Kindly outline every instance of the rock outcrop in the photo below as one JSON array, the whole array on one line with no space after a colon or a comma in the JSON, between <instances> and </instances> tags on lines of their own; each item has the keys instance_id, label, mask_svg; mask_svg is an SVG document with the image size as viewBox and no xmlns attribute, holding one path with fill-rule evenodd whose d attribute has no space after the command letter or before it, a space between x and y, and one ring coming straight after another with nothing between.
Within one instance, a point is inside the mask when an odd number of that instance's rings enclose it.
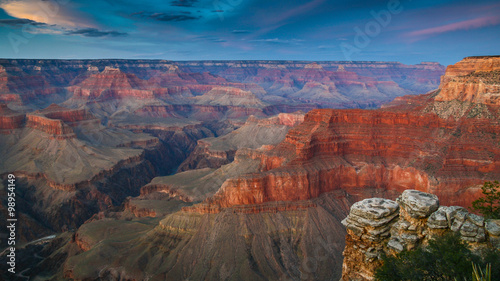
<instances>
[{"instance_id":1,"label":"rock outcrop","mask_svg":"<svg viewBox=\"0 0 500 281\"><path fill-rule=\"evenodd\" d=\"M19 129L23 127L26 119L25 114L20 113L12 110L5 104L0 103L0 133L2 134L6 134L15 129Z\"/></svg>"},{"instance_id":2,"label":"rock outcrop","mask_svg":"<svg viewBox=\"0 0 500 281\"><path fill-rule=\"evenodd\" d=\"M27 127L46 133L54 138L61 139L74 138L76 135L72 127L92 126L97 127L100 125L100 120L96 118L85 109L70 109L54 104L53 104L44 109L33 112L26 115L27 120L26 125Z\"/></svg>"},{"instance_id":3,"label":"rock outcrop","mask_svg":"<svg viewBox=\"0 0 500 281\"><path fill-rule=\"evenodd\" d=\"M197 146L187 159L179 166L178 171L186 171L191 169L210 168L218 168L233 161L237 149L246 148L256 149L264 145L275 145L282 141L289 129L302 122L304 117L304 113L298 112L296 113L282 113L270 118L260 119L254 116L250 116L246 121L244 125L232 132L223 136L216 138L206 138L198 141Z\"/></svg>"},{"instance_id":4,"label":"rock outcrop","mask_svg":"<svg viewBox=\"0 0 500 281\"><path fill-rule=\"evenodd\" d=\"M462 102L483 103L481 104L500 106L500 56L493 56L489 57L469 57L453 65L448 66L445 74L441 79L440 91L434 100L439 101L448 101L457 100Z\"/></svg>"},{"instance_id":5,"label":"rock outcrop","mask_svg":"<svg viewBox=\"0 0 500 281\"><path fill-rule=\"evenodd\" d=\"M258 99L252 92L230 87L216 87L201 96L197 97L196 102L198 104L212 105L221 106L228 106L251 107L263 108L266 105Z\"/></svg>"},{"instance_id":6,"label":"rock outcrop","mask_svg":"<svg viewBox=\"0 0 500 281\"><path fill-rule=\"evenodd\" d=\"M44 116L32 115L27 115L27 126L34 129L41 131L47 134L55 136L57 138L70 138L75 137L73 130L61 120L52 119Z\"/></svg>"},{"instance_id":7,"label":"rock outcrop","mask_svg":"<svg viewBox=\"0 0 500 281\"><path fill-rule=\"evenodd\" d=\"M344 256L342 280L346 281L353 280L373 280L374 273L381 265L381 258L384 254L389 255L412 249L418 246L426 244L428 240L437 235L442 235L447 232L457 232L463 240L468 242L475 249L490 247L500 249L500 220L485 220L481 217L470 213L463 207L455 206L448 207L439 205L438 196L414 190L405 190L396 201L379 198L366 199L355 203L351 207L349 215L342 222L347 229L346 246L343 254Z\"/></svg>"},{"instance_id":8,"label":"rock outcrop","mask_svg":"<svg viewBox=\"0 0 500 281\"><path fill-rule=\"evenodd\" d=\"M40 233L78 226L99 210L103 210L124 200L126 196L138 194L140 187L151 180L159 169L152 165L161 146L157 138L144 134L137 134L124 130L103 127L100 120L84 109L70 109L53 104L45 108L26 114L17 113L5 106L0 107L0 115L2 122L0 141L0 153L3 159L0 163L0 174L3 178L10 173L16 174L17 179L18 201L23 203L19 210L20 215L28 218L29 223L21 231L27 236L19 236L21 240L34 238L28 230L30 225L41 230ZM126 178L135 174L133 179Z\"/></svg>"},{"instance_id":9,"label":"rock outcrop","mask_svg":"<svg viewBox=\"0 0 500 281\"><path fill-rule=\"evenodd\" d=\"M73 99L95 100L96 99L103 101L111 99L118 99L127 97L143 99L153 99L154 97L153 92L149 90L146 81L139 79L136 75L122 72L119 68L115 68L107 66L101 73L89 73L88 77L74 86L67 87L69 91L73 93Z\"/></svg>"}]
</instances>

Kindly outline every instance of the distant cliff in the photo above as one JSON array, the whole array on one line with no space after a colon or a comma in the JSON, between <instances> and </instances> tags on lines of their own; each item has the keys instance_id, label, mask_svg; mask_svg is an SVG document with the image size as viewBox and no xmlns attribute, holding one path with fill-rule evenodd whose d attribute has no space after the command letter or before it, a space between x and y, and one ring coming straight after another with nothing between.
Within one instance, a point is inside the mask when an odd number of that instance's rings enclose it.
<instances>
[{"instance_id":1,"label":"distant cliff","mask_svg":"<svg viewBox=\"0 0 500 281\"><path fill-rule=\"evenodd\" d=\"M414 65L406 65L399 62L363 61L321 61L313 64L309 61L275 61L261 60L259 61L181 61L175 63L183 70L193 72L208 72L219 75L229 80L236 81L248 81L252 80L258 83L259 80L266 79L264 73L283 71L291 71L305 69L312 69L330 71L351 72L361 76L372 77L379 81L393 81L403 88L419 93L423 93L435 89L439 86L439 82L440 76L444 74L445 66L439 64L434 62L425 62Z\"/></svg>"},{"instance_id":2,"label":"distant cliff","mask_svg":"<svg viewBox=\"0 0 500 281\"><path fill-rule=\"evenodd\" d=\"M341 108L374 108L390 101L396 97L409 94L421 94L438 87L440 77L444 72L444 66L434 63L423 63L416 65L406 65L396 62L320 62L314 63L302 61L226 61L180 62L160 60L52 60L0 59L0 101L18 106L35 106L40 103L66 102L75 108L91 101L111 101L127 98L139 100L139 104L152 103L156 105L166 104L197 104L204 103L219 93L210 91L217 87L235 88L251 92L254 96L243 97L237 103L240 107L255 104L266 104L279 110L289 106L297 106ZM67 94L71 94L70 102L66 101Z\"/></svg>"}]
</instances>

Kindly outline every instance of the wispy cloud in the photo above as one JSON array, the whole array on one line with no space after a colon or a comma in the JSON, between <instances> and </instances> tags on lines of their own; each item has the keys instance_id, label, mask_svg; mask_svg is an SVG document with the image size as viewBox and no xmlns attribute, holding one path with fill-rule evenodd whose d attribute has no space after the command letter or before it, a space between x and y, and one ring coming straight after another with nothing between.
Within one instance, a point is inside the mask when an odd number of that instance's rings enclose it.
<instances>
[{"instance_id":1,"label":"wispy cloud","mask_svg":"<svg viewBox=\"0 0 500 281\"><path fill-rule=\"evenodd\" d=\"M232 33L235 34L247 34L251 32L252 31L246 30L233 30Z\"/></svg>"},{"instance_id":2,"label":"wispy cloud","mask_svg":"<svg viewBox=\"0 0 500 281\"><path fill-rule=\"evenodd\" d=\"M0 19L0 25L15 26L29 25L36 26L45 26L48 24L37 22L32 20L26 19Z\"/></svg>"},{"instance_id":3,"label":"wispy cloud","mask_svg":"<svg viewBox=\"0 0 500 281\"><path fill-rule=\"evenodd\" d=\"M207 35L203 35L201 36L197 36L192 39L195 40L204 40L213 42L218 43L226 42L226 40L218 37Z\"/></svg>"},{"instance_id":4,"label":"wispy cloud","mask_svg":"<svg viewBox=\"0 0 500 281\"><path fill-rule=\"evenodd\" d=\"M107 36L112 37L125 36L129 34L115 31L103 31L93 28L85 28L83 29L79 29L71 31L66 32L65 35L81 35L87 37L105 37Z\"/></svg>"},{"instance_id":5,"label":"wispy cloud","mask_svg":"<svg viewBox=\"0 0 500 281\"><path fill-rule=\"evenodd\" d=\"M300 6L298 6L280 13L273 17L268 20L269 25L270 24L276 24L285 21L290 18L303 14L309 11L310 10L312 10L324 2L326 1L324 0L314 0Z\"/></svg>"},{"instance_id":6,"label":"wispy cloud","mask_svg":"<svg viewBox=\"0 0 500 281\"><path fill-rule=\"evenodd\" d=\"M470 20L467 20L435 27L418 30L408 33L408 37L414 37L431 36L437 34L454 31L461 30L468 30L473 29L500 24L500 16L489 16L487 17L482 17Z\"/></svg>"},{"instance_id":7,"label":"wispy cloud","mask_svg":"<svg viewBox=\"0 0 500 281\"><path fill-rule=\"evenodd\" d=\"M200 18L200 17L188 15L191 13L189 12L181 12L182 14L159 13L153 13L141 11L141 12L134 13L131 15L136 16L141 16L141 17L153 19L158 21L171 22L178 22L182 21L195 20Z\"/></svg>"},{"instance_id":8,"label":"wispy cloud","mask_svg":"<svg viewBox=\"0 0 500 281\"><path fill-rule=\"evenodd\" d=\"M32 20L26 19L0 19L0 26L24 27L24 31L34 34L73 35L79 35L87 37L112 37L125 36L129 34L116 31L108 31L100 30L96 28L68 28L56 25L49 25L45 23L37 22Z\"/></svg>"},{"instance_id":9,"label":"wispy cloud","mask_svg":"<svg viewBox=\"0 0 500 281\"><path fill-rule=\"evenodd\" d=\"M313 10L322 4L326 2L326 0L314 0L307 3L284 10L281 12L274 13L270 16L266 10L266 15L259 14L255 15L255 20L260 29L251 35L253 37L260 37L260 36L271 32L279 28L288 24L291 19L299 16L304 15Z\"/></svg>"},{"instance_id":10,"label":"wispy cloud","mask_svg":"<svg viewBox=\"0 0 500 281\"><path fill-rule=\"evenodd\" d=\"M196 2L197 4L198 0L176 0L171 3L171 6L188 7L193 7Z\"/></svg>"},{"instance_id":11,"label":"wispy cloud","mask_svg":"<svg viewBox=\"0 0 500 281\"><path fill-rule=\"evenodd\" d=\"M267 39L260 39L248 40L251 42L260 42L276 44L299 44L305 40L297 39L286 40L277 38L269 38Z\"/></svg>"}]
</instances>

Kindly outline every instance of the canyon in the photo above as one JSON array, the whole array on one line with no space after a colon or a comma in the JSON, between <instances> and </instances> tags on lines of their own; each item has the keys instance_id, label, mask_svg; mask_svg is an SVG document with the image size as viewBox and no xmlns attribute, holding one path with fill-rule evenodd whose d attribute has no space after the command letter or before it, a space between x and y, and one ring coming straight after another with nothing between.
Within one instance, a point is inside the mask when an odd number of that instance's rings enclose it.
<instances>
[{"instance_id":1,"label":"canyon","mask_svg":"<svg viewBox=\"0 0 500 281\"><path fill-rule=\"evenodd\" d=\"M12 172L20 177L27 202L40 202L34 210L25 210L40 224L45 226L47 233L77 227L97 212L121 205L125 197L138 195L141 187L157 176L164 176L191 166L202 167L206 164L183 163L189 157L202 159L204 155L194 156L202 150L197 140L225 135L244 125L248 117L264 118L279 114L321 107L320 99L307 92L310 97L300 102L294 97L265 100L269 93L258 83L226 78L207 71L186 71L181 62L154 60L42 60L0 59L0 124L2 161L2 177ZM297 80L295 88L308 83L316 83L317 78L329 83L331 89L325 89L324 94L350 95L345 89L336 90L334 83L341 85L367 83L371 85L391 83L351 73L305 68L306 64L285 63L280 64L280 69L296 73L291 79ZM73 215L56 216L58 207L48 201L55 191L61 199L62 205L71 205L67 212ZM126 179L124 191L110 179L117 175L142 175L130 182ZM434 83L441 73L419 65L411 67L415 71L427 71L429 83ZM365 94L373 94L374 99L385 94L385 89L374 87L366 88ZM228 160L222 160L221 165L232 161L236 148L227 150ZM20 236L22 240L35 239L34 234ZM371 68L371 63L365 63L364 68ZM286 73L282 73L272 79L278 79ZM393 88L401 89L397 84L391 84ZM231 64L222 67L229 70ZM409 93L401 90L400 95ZM198 151L190 156L193 150Z\"/></svg>"},{"instance_id":2,"label":"canyon","mask_svg":"<svg viewBox=\"0 0 500 281\"><path fill-rule=\"evenodd\" d=\"M355 263L361 254L353 252L344 258L346 230L341 223L357 201L373 197L385 198L395 219L397 206L390 202L409 189L438 195L441 204L468 207L479 195L484 181L500 180L498 131L498 69L500 57L471 57L445 69L437 63L426 63L410 66L397 63L361 62L208 61L202 62L132 61L11 61L1 64L12 73L32 75L34 65L41 64L41 72L52 63L54 69L67 69L66 74L42 74L57 89L58 105L49 105L43 96L35 102L7 98L7 93L2 94L1 137L9 140L1 153L18 153L13 140L26 138L26 143L36 143L30 133L43 134L51 142L48 146L62 153L71 146L78 155L100 159L132 159L107 165L80 168L87 181L84 188L71 172L52 186L47 183L55 177L45 163L29 167L30 161L5 164L1 174L16 172L29 189L49 197L42 185L64 192L99 197L89 212L55 239L39 247L40 256L25 274L51 280L67 279L180 280L325 280L341 278L344 264L352 257ZM35 146L25 154L32 155L36 150L46 161L55 161ZM89 131L103 135L97 146ZM109 151L119 152L120 157L111 156ZM73 205L89 202L82 199Z\"/></svg>"}]
</instances>

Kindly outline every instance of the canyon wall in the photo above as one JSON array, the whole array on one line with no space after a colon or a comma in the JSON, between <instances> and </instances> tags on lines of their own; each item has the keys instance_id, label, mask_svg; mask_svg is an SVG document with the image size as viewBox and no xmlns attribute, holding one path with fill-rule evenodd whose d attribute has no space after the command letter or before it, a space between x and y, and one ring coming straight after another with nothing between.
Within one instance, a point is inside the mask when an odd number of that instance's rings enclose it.
<instances>
[{"instance_id":1,"label":"canyon wall","mask_svg":"<svg viewBox=\"0 0 500 281\"><path fill-rule=\"evenodd\" d=\"M0 102L0 133L4 134L8 134L9 130L17 129L23 127L26 118L24 114L11 110L6 104L1 104Z\"/></svg>"},{"instance_id":2,"label":"canyon wall","mask_svg":"<svg viewBox=\"0 0 500 281\"><path fill-rule=\"evenodd\" d=\"M480 103L499 106L500 102L500 57L472 57L466 58L457 64L448 66L445 74L441 80L440 90L435 99L437 101L447 101L456 100L466 102Z\"/></svg>"},{"instance_id":3,"label":"canyon wall","mask_svg":"<svg viewBox=\"0 0 500 281\"><path fill-rule=\"evenodd\" d=\"M200 210L219 210L226 207L267 202L305 200L316 197L322 193L341 189L360 198L368 198L374 191L392 199L406 189L414 189L437 194L446 205L469 206L480 194L480 187L485 181L500 180L499 144L496 140L500 127L497 108L490 104L486 106L476 101L464 102L458 94L452 101L441 101L438 96L443 90L456 91L445 83L439 90L419 97L402 98L391 105L379 110L349 110L315 109L307 113L302 123L289 131L283 142L275 146L246 152L252 157L260 160L259 172L228 179L214 196L206 200ZM500 57L474 58L463 59L469 64L475 65L476 72L496 83L495 65L500 61ZM463 63L459 63L443 76L443 81L454 75ZM488 94L477 92L474 96L481 97ZM496 89L491 95L498 94Z\"/></svg>"},{"instance_id":4,"label":"canyon wall","mask_svg":"<svg viewBox=\"0 0 500 281\"><path fill-rule=\"evenodd\" d=\"M305 117L304 122L289 131L284 141L271 149L255 151L255 157L261 161L261 173L246 175L226 181L209 203L223 207L246 204L256 204L272 201L293 201L313 198L324 192L340 189L363 196L363 192L370 190L378 190L382 192L399 192L411 188L438 194L446 204L470 205L471 201L477 198L479 189L473 187L481 184L486 180L500 179L500 163L496 156L500 154L498 143L494 141L496 134L500 129L499 122L483 119L464 119L459 122L452 119L442 119L432 114L422 115L415 113L405 113L386 111L340 110L311 110Z\"/></svg>"}]
</instances>

